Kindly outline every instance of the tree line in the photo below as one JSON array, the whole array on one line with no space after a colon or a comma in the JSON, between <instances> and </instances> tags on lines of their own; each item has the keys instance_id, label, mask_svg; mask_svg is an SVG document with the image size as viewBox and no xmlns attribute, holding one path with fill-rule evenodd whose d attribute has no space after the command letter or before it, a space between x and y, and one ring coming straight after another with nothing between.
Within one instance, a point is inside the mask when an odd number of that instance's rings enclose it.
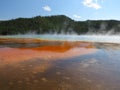
<instances>
[{"instance_id":1,"label":"tree line","mask_svg":"<svg viewBox=\"0 0 120 90\"><path fill-rule=\"evenodd\" d=\"M114 20L95 20L79 21L75 21L68 17L64 15L58 15L54 16L38 16L30 18L20 18L4 21L0 21L0 35L6 35L23 34L31 33L40 34L55 34L53 33L60 34L70 34L75 33L81 35L79 34L94 33L99 33L103 34L107 32L110 32L111 34L115 34L119 32L120 32L120 21Z\"/></svg>"}]
</instances>

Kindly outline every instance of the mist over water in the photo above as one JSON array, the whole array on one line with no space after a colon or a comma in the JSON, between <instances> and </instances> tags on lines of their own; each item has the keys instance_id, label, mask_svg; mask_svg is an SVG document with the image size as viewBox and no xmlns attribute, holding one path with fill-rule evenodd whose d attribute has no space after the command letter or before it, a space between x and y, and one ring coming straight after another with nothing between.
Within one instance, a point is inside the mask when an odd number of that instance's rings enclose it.
<instances>
[{"instance_id":1,"label":"mist over water","mask_svg":"<svg viewBox=\"0 0 120 90\"><path fill-rule=\"evenodd\" d=\"M95 42L99 42L114 43L120 43L120 36L118 35L71 35L57 34L51 35L53 34L47 34L41 35L31 34L33 35L30 34L28 35L14 35L0 36L0 38L30 38L37 39L50 40L54 40L69 41L84 41Z\"/></svg>"},{"instance_id":2,"label":"mist over water","mask_svg":"<svg viewBox=\"0 0 120 90\"><path fill-rule=\"evenodd\" d=\"M69 32L65 32L64 27L67 27L66 24L64 24L62 29L59 35L58 33L54 31L55 32L50 32L47 34L38 34L34 31L32 31L34 32L30 31L23 35L24 34L10 35L4 36L0 36L0 38L28 38L37 39L50 40L54 40L69 41L83 41L96 42L111 43L120 43L120 33L116 32L118 31L117 26L120 27L119 23L116 27L112 27L109 31L107 28L109 26L107 22L103 22L100 24L100 28L96 30L95 27L89 26L89 28L88 32L85 33L87 34L78 35L74 30L73 31L71 27L68 31ZM89 24L92 24L90 21Z\"/></svg>"},{"instance_id":3,"label":"mist over water","mask_svg":"<svg viewBox=\"0 0 120 90\"><path fill-rule=\"evenodd\" d=\"M104 34L88 32L87 34L83 35L78 35L74 33L70 34L70 33L65 34L64 32L61 34L53 33L55 34L37 34L34 32L30 32L24 35L20 34L18 35L14 35L0 36L1 43L0 48L0 82L0 86L1 90L11 90L11 88L14 90L21 90L26 89L31 90L120 90L120 79L119 75L120 69L120 59L119 61L120 55L119 56L120 50L120 35L110 34L114 32L112 30L109 32ZM63 42L65 41L73 41L71 42ZM101 43L96 43L97 42L103 42ZM56 42L58 41L63 41L61 42ZM91 42L95 42L95 43L91 43ZM43 41L46 40L45 42ZM78 41L80 42L75 42Z\"/></svg>"},{"instance_id":4,"label":"mist over water","mask_svg":"<svg viewBox=\"0 0 120 90\"><path fill-rule=\"evenodd\" d=\"M88 42L86 41L92 42L96 42L111 43L120 43L120 34L115 31L116 27L112 28L113 29L107 30L107 28L108 24L104 22L103 21L100 25L100 28L97 30L94 29L96 28L91 28L89 25L89 29L87 33L85 34L79 35L75 32L73 31L75 30L70 29L70 33L68 30L67 34L64 29L60 31L62 32L59 34L56 32L52 33L54 32L50 32L47 34L38 34L34 31L35 32L31 32L31 31L26 33L26 34L9 35L5 36L0 36L0 38L27 38L38 39L49 40L53 40L68 41L84 41ZM96 31L98 32L95 32Z\"/></svg>"}]
</instances>

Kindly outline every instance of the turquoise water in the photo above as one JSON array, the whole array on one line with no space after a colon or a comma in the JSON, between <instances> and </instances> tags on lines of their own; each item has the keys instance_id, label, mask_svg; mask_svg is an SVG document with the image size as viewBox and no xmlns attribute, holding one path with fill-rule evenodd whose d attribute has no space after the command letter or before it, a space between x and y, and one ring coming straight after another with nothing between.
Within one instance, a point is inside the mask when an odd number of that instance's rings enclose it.
<instances>
[{"instance_id":1,"label":"turquoise water","mask_svg":"<svg viewBox=\"0 0 120 90\"><path fill-rule=\"evenodd\" d=\"M0 36L0 38L35 38L40 39L55 40L70 41L87 41L96 42L100 42L115 43L120 43L120 36L116 36L114 35L110 36L106 35L9 35L7 36Z\"/></svg>"}]
</instances>

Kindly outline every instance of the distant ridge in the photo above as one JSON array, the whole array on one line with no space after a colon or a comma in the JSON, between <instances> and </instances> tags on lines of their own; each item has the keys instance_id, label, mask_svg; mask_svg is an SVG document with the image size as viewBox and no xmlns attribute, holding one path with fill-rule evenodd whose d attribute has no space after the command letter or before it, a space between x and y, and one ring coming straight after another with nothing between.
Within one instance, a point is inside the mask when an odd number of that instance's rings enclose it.
<instances>
[{"instance_id":1,"label":"distant ridge","mask_svg":"<svg viewBox=\"0 0 120 90\"><path fill-rule=\"evenodd\" d=\"M79 21L75 21L68 17L64 15L57 15L53 16L38 16L31 18L20 18L4 21L0 21L0 35L6 35L23 34L52 34L56 33L57 34L107 34L105 33L112 34L116 34L120 32L120 21L114 20L95 20Z\"/></svg>"}]
</instances>

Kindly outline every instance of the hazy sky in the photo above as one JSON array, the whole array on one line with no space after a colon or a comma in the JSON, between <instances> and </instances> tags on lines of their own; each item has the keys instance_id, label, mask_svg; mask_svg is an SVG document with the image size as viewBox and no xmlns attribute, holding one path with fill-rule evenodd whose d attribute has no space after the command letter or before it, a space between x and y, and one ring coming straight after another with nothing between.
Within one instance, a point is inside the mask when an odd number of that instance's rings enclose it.
<instances>
[{"instance_id":1,"label":"hazy sky","mask_svg":"<svg viewBox=\"0 0 120 90\"><path fill-rule=\"evenodd\" d=\"M119 12L120 6L120 0L0 0L0 20L12 19L20 17L32 17L40 15L42 16L55 15L65 15L75 20L86 20L91 19L89 20L104 19L115 19L120 20L120 10Z\"/></svg>"}]
</instances>

